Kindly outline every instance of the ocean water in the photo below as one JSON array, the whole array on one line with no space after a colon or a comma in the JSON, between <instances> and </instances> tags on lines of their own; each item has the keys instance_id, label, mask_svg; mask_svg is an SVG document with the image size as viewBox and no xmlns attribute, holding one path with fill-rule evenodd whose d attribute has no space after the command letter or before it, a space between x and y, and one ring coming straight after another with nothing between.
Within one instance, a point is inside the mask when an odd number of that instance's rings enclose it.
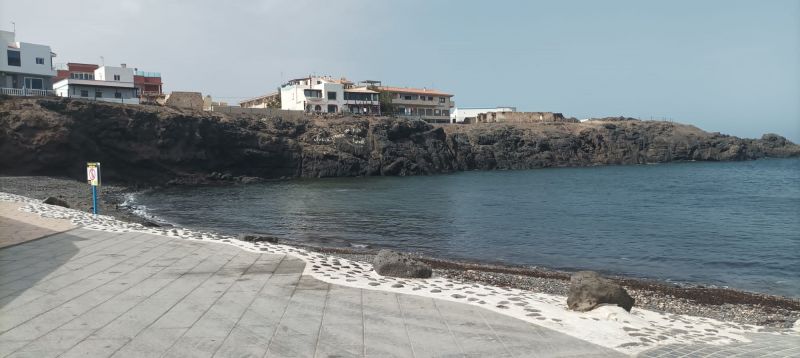
<instances>
[{"instance_id":1,"label":"ocean water","mask_svg":"<svg viewBox=\"0 0 800 358\"><path fill-rule=\"evenodd\" d=\"M699 162L656 165L544 169L517 171L472 172L422 177L384 177L295 180L246 185L211 187L181 187L141 193L135 201L147 214L177 225L228 233L251 232L268 233L289 239L334 246L363 246L421 251L434 256L484 262L526 265L568 270L591 269L607 273L681 283L720 286L800 298L800 159L771 159L745 162Z\"/></svg>"}]
</instances>

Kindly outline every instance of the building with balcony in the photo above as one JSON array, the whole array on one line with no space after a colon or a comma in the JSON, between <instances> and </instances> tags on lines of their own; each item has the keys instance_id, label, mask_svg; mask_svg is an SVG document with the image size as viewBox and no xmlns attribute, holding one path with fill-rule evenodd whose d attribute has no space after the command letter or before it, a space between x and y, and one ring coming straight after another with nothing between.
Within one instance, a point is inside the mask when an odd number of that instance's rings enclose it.
<instances>
[{"instance_id":1,"label":"building with balcony","mask_svg":"<svg viewBox=\"0 0 800 358\"><path fill-rule=\"evenodd\" d=\"M380 114L379 92L360 86L354 86L354 83L343 78L338 79L321 76L310 76L305 78L293 79L280 87L280 97L281 109L302 111L314 113L345 113Z\"/></svg>"},{"instance_id":2,"label":"building with balcony","mask_svg":"<svg viewBox=\"0 0 800 358\"><path fill-rule=\"evenodd\" d=\"M160 72L151 72L134 69L134 86L137 90L137 94L141 102L154 103L165 97L163 90L163 84Z\"/></svg>"},{"instance_id":3,"label":"building with balcony","mask_svg":"<svg viewBox=\"0 0 800 358\"><path fill-rule=\"evenodd\" d=\"M134 71L123 64L121 67L104 66L97 68L91 72L81 72L69 73L68 77L64 78L53 84L53 89L56 95L63 97L120 103L140 104L138 91L134 84Z\"/></svg>"},{"instance_id":4,"label":"building with balcony","mask_svg":"<svg viewBox=\"0 0 800 358\"><path fill-rule=\"evenodd\" d=\"M15 32L0 31L0 43L6 44L6 52L0 56L0 94L13 95L52 95L52 80L56 73L53 64L52 58L56 56L49 46L15 41Z\"/></svg>"},{"instance_id":5,"label":"building with balcony","mask_svg":"<svg viewBox=\"0 0 800 358\"><path fill-rule=\"evenodd\" d=\"M516 107L498 107L490 108L492 107L482 108L462 108L456 107L451 111L450 118L452 123L463 123L468 118L477 118L481 114L493 112L517 112Z\"/></svg>"},{"instance_id":6,"label":"building with balcony","mask_svg":"<svg viewBox=\"0 0 800 358\"><path fill-rule=\"evenodd\" d=\"M164 99L163 86L160 72L148 72L139 70L135 68L133 70L133 82L135 90L135 96L139 99L141 103L155 103L160 99ZM61 65L54 80L54 83L66 79L95 80L94 73L100 66L95 64L73 63L68 63L65 65ZM122 67L127 68L126 64L121 64Z\"/></svg>"},{"instance_id":7,"label":"building with balcony","mask_svg":"<svg viewBox=\"0 0 800 358\"><path fill-rule=\"evenodd\" d=\"M450 113L455 104L452 100L453 95L432 89L423 89L400 87L376 86L375 88L389 98L392 111L399 116L419 118L432 123L450 123Z\"/></svg>"}]
</instances>

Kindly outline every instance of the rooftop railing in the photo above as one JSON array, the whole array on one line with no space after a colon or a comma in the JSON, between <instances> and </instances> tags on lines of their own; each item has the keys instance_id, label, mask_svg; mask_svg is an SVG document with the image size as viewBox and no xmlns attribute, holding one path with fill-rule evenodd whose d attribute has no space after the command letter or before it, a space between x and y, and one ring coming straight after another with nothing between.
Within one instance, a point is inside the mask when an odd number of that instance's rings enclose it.
<instances>
[{"instance_id":1,"label":"rooftop railing","mask_svg":"<svg viewBox=\"0 0 800 358\"><path fill-rule=\"evenodd\" d=\"M155 77L160 78L161 76L160 72L150 72L137 70L133 73L137 76L148 77Z\"/></svg>"}]
</instances>

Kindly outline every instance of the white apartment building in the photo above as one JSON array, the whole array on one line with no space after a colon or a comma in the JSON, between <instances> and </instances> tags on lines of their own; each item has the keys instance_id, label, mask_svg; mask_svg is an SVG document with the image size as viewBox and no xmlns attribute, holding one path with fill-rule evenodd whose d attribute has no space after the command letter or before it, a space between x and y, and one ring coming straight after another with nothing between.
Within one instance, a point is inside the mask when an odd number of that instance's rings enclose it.
<instances>
[{"instance_id":1,"label":"white apartment building","mask_svg":"<svg viewBox=\"0 0 800 358\"><path fill-rule=\"evenodd\" d=\"M353 83L343 78L339 79L320 76L311 76L304 78L294 79L281 86L280 94L281 109L320 113L349 113L380 114L379 93L364 87L355 87Z\"/></svg>"},{"instance_id":2,"label":"white apartment building","mask_svg":"<svg viewBox=\"0 0 800 358\"><path fill-rule=\"evenodd\" d=\"M94 70L93 76L89 76L85 79L81 78L67 78L53 84L53 89L57 96L120 103L140 104L134 84L134 73L133 69L129 68L123 63L121 67L105 66L100 67Z\"/></svg>"},{"instance_id":3,"label":"white apartment building","mask_svg":"<svg viewBox=\"0 0 800 358\"><path fill-rule=\"evenodd\" d=\"M52 79L56 74L53 64L52 58L56 56L49 46L22 42L17 42L15 38L15 32L0 31L0 43L6 44L6 52L0 58L0 93L8 95L46 95L51 94Z\"/></svg>"},{"instance_id":4,"label":"white apartment building","mask_svg":"<svg viewBox=\"0 0 800 358\"><path fill-rule=\"evenodd\" d=\"M460 108L456 107L451 111L450 115L451 123L463 123L466 118L477 118L479 114L485 113L496 112L516 112L516 107L506 107L484 108Z\"/></svg>"}]
</instances>

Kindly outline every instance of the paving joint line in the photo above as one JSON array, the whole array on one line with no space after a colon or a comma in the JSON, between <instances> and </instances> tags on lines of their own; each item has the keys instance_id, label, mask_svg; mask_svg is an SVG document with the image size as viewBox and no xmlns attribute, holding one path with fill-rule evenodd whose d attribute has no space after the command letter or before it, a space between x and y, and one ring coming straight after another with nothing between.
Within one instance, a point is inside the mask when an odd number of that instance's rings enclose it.
<instances>
[{"instance_id":1,"label":"paving joint line","mask_svg":"<svg viewBox=\"0 0 800 358\"><path fill-rule=\"evenodd\" d=\"M256 292L255 294L238 318L232 329L228 333L219 346L214 351L211 356L214 357L228 339L233 331L237 327L238 327L241 320L258 297L267 285L269 281L274 275L274 270L270 275ZM280 260L276 266L276 269L282 263L286 256L285 254ZM265 254L260 254L256 261L263 256ZM251 265L248 271L253 266Z\"/></svg>"},{"instance_id":2,"label":"paving joint line","mask_svg":"<svg viewBox=\"0 0 800 358\"><path fill-rule=\"evenodd\" d=\"M24 345L11 352L12 353L16 352L32 343L36 340L66 325L82 316L82 315L120 295L134 288L144 281L166 269L164 268L140 280L133 285L129 286L124 290L117 293L105 300L93 306L76 317L40 335ZM118 277L112 279L101 285L104 285L121 277L139 269L167 254L171 253L178 248L173 249L173 250L162 253L141 265L129 271L124 273ZM57 308L94 290L95 289L91 289L61 304L26 321L21 323L15 327L23 324ZM197 250L193 250L185 255L187 256ZM154 249L162 245L151 248ZM72 349L72 345L71 347L66 350Z\"/></svg>"},{"instance_id":3,"label":"paving joint line","mask_svg":"<svg viewBox=\"0 0 800 358\"><path fill-rule=\"evenodd\" d=\"M162 318L165 314L174 308L177 304L181 302L207 281L221 270L232 260L240 255L243 250L239 250L239 253L231 257L212 274L207 277L201 282L178 300L160 315L151 322L145 327L140 330L129 339L126 343L119 347L108 356L113 356L123 348L129 344L140 334L152 326L156 322ZM207 260L207 259L213 255L209 255L191 269L195 268ZM190 270L183 273L174 280L169 283L171 283L187 274ZM151 294L148 298L161 291L161 288L155 293ZM169 286L166 284L162 289Z\"/></svg>"},{"instance_id":4,"label":"paving joint line","mask_svg":"<svg viewBox=\"0 0 800 358\"><path fill-rule=\"evenodd\" d=\"M292 292L287 301L280 318L277 323L276 328L273 333L269 340L263 356L262 357L266 357L269 352L269 348L278 332L278 330L285 317L286 312L288 309L289 305L297 290L297 283L293 287ZM303 278L302 277L302 272L298 281L299 285L299 279ZM285 256L289 254L284 254ZM276 269L277 271L277 266Z\"/></svg>"},{"instance_id":5,"label":"paving joint line","mask_svg":"<svg viewBox=\"0 0 800 358\"><path fill-rule=\"evenodd\" d=\"M68 352L72 349L85 341L90 337L107 326L112 323L118 318L137 307L141 302L145 301L179 279L187 272L191 271L200 265L213 255L214 251L209 251L208 255L191 267L186 272L171 280L163 286L148 296L143 298L126 310L120 313L119 315L102 326L94 330L94 332L77 343L59 355L60 356ZM189 252L181 258L176 261L176 262L184 259L188 257L192 254L206 248L201 246ZM165 266L158 273L162 272L171 266ZM129 343L132 339L128 338ZM111 354L112 356L116 351Z\"/></svg>"},{"instance_id":6,"label":"paving joint line","mask_svg":"<svg viewBox=\"0 0 800 358\"><path fill-rule=\"evenodd\" d=\"M105 284L118 278L119 276L110 279L99 284L70 299L60 303L59 305L51 308L34 316L27 320L18 324L11 328L4 331L0 331L0 334L3 334L13 329L55 309L74 300L75 299L84 295ZM146 265L149 261L145 263L121 274L120 276L122 276L138 269ZM76 281L82 281L99 274L104 273L101 271ZM136 258L138 256L133 256L114 264L116 265L120 264L126 261ZM153 250L160 246L170 241L167 241L149 249L146 252ZM32 302L39 298L29 301ZM62 288L62 289L68 287L69 285Z\"/></svg>"},{"instance_id":7,"label":"paving joint line","mask_svg":"<svg viewBox=\"0 0 800 358\"><path fill-rule=\"evenodd\" d=\"M209 312L217 303L230 289L235 284L236 280L233 280L225 289L225 291L215 298L203 312L193 323L178 337L177 337L173 343L162 352L162 356L178 343L178 341L185 336L187 332ZM238 274L237 279L244 275L246 271L250 269L258 261L258 257L256 257L253 262L248 265L248 268L239 275ZM241 252L232 258L231 261L239 256L245 250L240 250ZM218 348L224 343L224 340L221 340ZM230 330L226 336L226 339L230 334ZM231 332L235 326L231 328ZM224 266L220 269L224 269L225 264ZM158 321L157 318L154 322ZM210 277L216 275L216 271L215 274ZM214 353L216 353L216 349L215 351Z\"/></svg>"},{"instance_id":8,"label":"paving joint line","mask_svg":"<svg viewBox=\"0 0 800 358\"><path fill-rule=\"evenodd\" d=\"M403 327L404 327L409 344L410 349L411 347L412 355L413 357L417 357L417 355L414 349L414 345L410 337L410 333L409 332L405 314L400 301L399 295L394 293L389 293L394 296L401 314L401 316L403 323Z\"/></svg>"}]
</instances>

